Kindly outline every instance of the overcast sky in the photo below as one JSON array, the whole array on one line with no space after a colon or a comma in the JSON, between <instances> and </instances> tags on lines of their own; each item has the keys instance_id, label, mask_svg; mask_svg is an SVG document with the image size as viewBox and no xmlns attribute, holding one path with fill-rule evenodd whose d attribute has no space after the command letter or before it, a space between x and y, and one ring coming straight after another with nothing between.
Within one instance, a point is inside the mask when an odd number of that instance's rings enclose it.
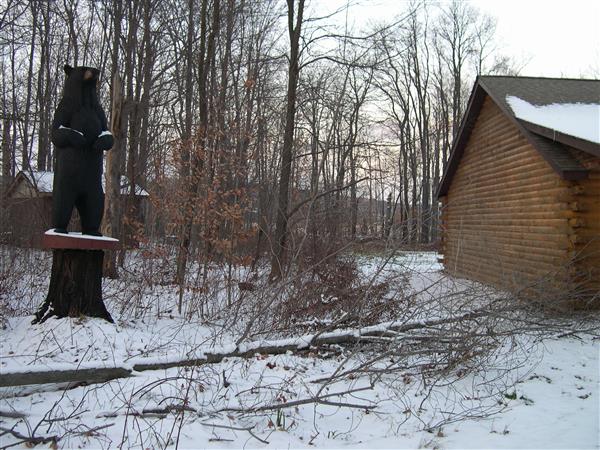
<instances>
[{"instance_id":1,"label":"overcast sky","mask_svg":"<svg viewBox=\"0 0 600 450\"><path fill-rule=\"evenodd\" d=\"M520 75L556 77L575 77L600 78L600 0L469 0L475 7L497 19L497 39L501 52L510 56L518 62L526 63ZM354 22L358 26L372 20L377 21L390 19L407 9L408 0L350 0L350 2L358 2L358 6L353 6L349 22ZM347 0L311 0L311 8L331 10L346 4Z\"/></svg>"},{"instance_id":2,"label":"overcast sky","mask_svg":"<svg viewBox=\"0 0 600 450\"><path fill-rule=\"evenodd\" d=\"M503 52L519 60L529 61L522 71L521 75L563 77L578 77L582 76L600 78L600 1L580 0L473 0L472 3L481 10L497 18L498 39L503 43Z\"/></svg>"}]
</instances>

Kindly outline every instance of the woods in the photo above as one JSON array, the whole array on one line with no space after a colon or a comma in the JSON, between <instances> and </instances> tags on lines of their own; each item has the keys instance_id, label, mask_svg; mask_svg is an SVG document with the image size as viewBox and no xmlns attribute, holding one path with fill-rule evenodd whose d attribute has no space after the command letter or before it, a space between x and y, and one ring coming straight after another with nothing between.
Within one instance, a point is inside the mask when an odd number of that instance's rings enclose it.
<instances>
[{"instance_id":1,"label":"woods","mask_svg":"<svg viewBox=\"0 0 600 450\"><path fill-rule=\"evenodd\" d=\"M279 448L488 448L561 447L596 448L598 417L598 289L582 283L595 276L600 142L571 136L569 130L537 122L540 109L560 119L580 116L562 113L563 108L591 110L600 104L595 81L496 76L518 74L520 62L503 54L495 20L467 1L151 0L5 0L0 3L0 203L0 448L49 444L54 448L237 448L268 445ZM96 67L101 75L96 88L115 143L102 157L104 204L102 235L94 245L40 247L57 189L57 149L51 144L51 122L64 88L63 65ZM554 262L579 276L572 285L559 282ZM79 220L73 219L59 240L75 240ZM562 255L585 257L592 262L578 265Z\"/></svg>"},{"instance_id":2,"label":"woods","mask_svg":"<svg viewBox=\"0 0 600 450\"><path fill-rule=\"evenodd\" d=\"M212 260L235 264L241 260L269 258L273 280L284 274L291 258L320 259L357 240L380 239L402 245L436 243L439 213L435 195L466 100L468 87L476 73L512 73L517 69L495 51L494 22L467 3L407 4L385 23L356 23L352 4L330 9L300 0L253 2L231 0L56 2L33 0L27 3L8 1L1 11L0 40L2 44L2 186L8 186L19 170L53 170L53 151L49 139L49 121L58 101L62 83L60 68L67 62L98 67L104 75L99 88L116 142L105 162L107 202L103 232L122 240L177 244L177 284L184 286L190 260L205 264ZM151 206L142 212L133 199L136 184L151 193ZM116 277L125 251L111 254L105 263L105 275Z\"/></svg>"}]
</instances>

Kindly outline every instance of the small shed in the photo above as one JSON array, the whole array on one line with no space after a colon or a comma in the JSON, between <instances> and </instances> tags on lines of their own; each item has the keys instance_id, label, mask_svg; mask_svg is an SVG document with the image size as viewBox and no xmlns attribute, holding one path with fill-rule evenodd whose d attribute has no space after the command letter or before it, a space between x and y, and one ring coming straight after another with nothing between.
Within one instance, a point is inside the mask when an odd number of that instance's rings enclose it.
<instances>
[{"instance_id":1,"label":"small shed","mask_svg":"<svg viewBox=\"0 0 600 450\"><path fill-rule=\"evenodd\" d=\"M521 77L479 76L475 83L438 192L442 207L441 231L443 260L446 270L452 274L505 288L527 289L535 287L564 287L566 283L596 297L600 294L600 80L561 79Z\"/></svg>"},{"instance_id":2,"label":"small shed","mask_svg":"<svg viewBox=\"0 0 600 450\"><path fill-rule=\"evenodd\" d=\"M2 242L27 247L41 247L41 241L43 233L52 226L52 198L54 173L50 171L30 171L19 171L14 180L7 190L4 201L6 211L3 211L3 218L0 222ZM146 202L149 193L136 184L135 195L138 210L144 211L147 207ZM69 231L79 231L79 221L76 209L74 209L69 227ZM121 195L126 196L129 192L129 180L125 177L121 178Z\"/></svg>"}]
</instances>

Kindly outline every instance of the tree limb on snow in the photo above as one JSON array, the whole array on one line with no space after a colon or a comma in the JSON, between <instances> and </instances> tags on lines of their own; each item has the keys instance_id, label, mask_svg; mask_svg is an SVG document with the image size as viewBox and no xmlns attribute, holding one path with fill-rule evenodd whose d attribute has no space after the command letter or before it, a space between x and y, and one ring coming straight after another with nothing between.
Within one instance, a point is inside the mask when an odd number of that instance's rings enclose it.
<instances>
[{"instance_id":1,"label":"tree limb on snow","mask_svg":"<svg viewBox=\"0 0 600 450\"><path fill-rule=\"evenodd\" d=\"M416 337L404 334L410 331L434 327L440 325L473 320L490 313L483 309L474 311L453 317L405 323L387 323L355 329L338 330L279 341L267 341L251 342L238 345L233 351L213 352L203 352L200 357L169 361L138 362L133 364L133 371L162 370L176 367L195 366L218 363L227 358L236 357L247 358L259 354L283 354L289 351L295 352L314 347L355 344L368 341L375 337L387 337L394 336L395 341L410 340ZM68 370L2 373L0 377L0 387L17 386L36 384L81 382L90 383L99 383L118 378L124 378L132 376L132 370L124 367L115 367L111 368L99 367Z\"/></svg>"},{"instance_id":2,"label":"tree limb on snow","mask_svg":"<svg viewBox=\"0 0 600 450\"><path fill-rule=\"evenodd\" d=\"M332 393L303 399L261 406L253 408L222 408L216 412L228 412L251 413L279 410L312 403L325 404L323 405L354 408L369 410L375 409L374 405L355 404L340 402L334 402L326 399L337 396L342 396L373 389L373 386L365 386L367 387L358 388L345 391Z\"/></svg>"},{"instance_id":3,"label":"tree limb on snow","mask_svg":"<svg viewBox=\"0 0 600 450\"><path fill-rule=\"evenodd\" d=\"M0 387L21 386L35 384L62 383L79 383L83 382L90 383L99 383L109 381L113 379L129 377L131 374L131 370L122 367L106 368L89 368L55 371L57 370L4 373L0 374Z\"/></svg>"}]
</instances>

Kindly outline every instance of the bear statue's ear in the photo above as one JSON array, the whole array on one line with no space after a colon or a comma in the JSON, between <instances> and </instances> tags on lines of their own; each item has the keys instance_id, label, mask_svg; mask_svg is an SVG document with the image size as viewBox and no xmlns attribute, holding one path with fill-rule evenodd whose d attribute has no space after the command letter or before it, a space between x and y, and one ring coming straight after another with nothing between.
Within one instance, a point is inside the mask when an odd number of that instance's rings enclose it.
<instances>
[{"instance_id":1,"label":"bear statue's ear","mask_svg":"<svg viewBox=\"0 0 600 450\"><path fill-rule=\"evenodd\" d=\"M67 76L70 75L70 74L73 69L73 67L68 64L65 64L63 68L65 73Z\"/></svg>"}]
</instances>

